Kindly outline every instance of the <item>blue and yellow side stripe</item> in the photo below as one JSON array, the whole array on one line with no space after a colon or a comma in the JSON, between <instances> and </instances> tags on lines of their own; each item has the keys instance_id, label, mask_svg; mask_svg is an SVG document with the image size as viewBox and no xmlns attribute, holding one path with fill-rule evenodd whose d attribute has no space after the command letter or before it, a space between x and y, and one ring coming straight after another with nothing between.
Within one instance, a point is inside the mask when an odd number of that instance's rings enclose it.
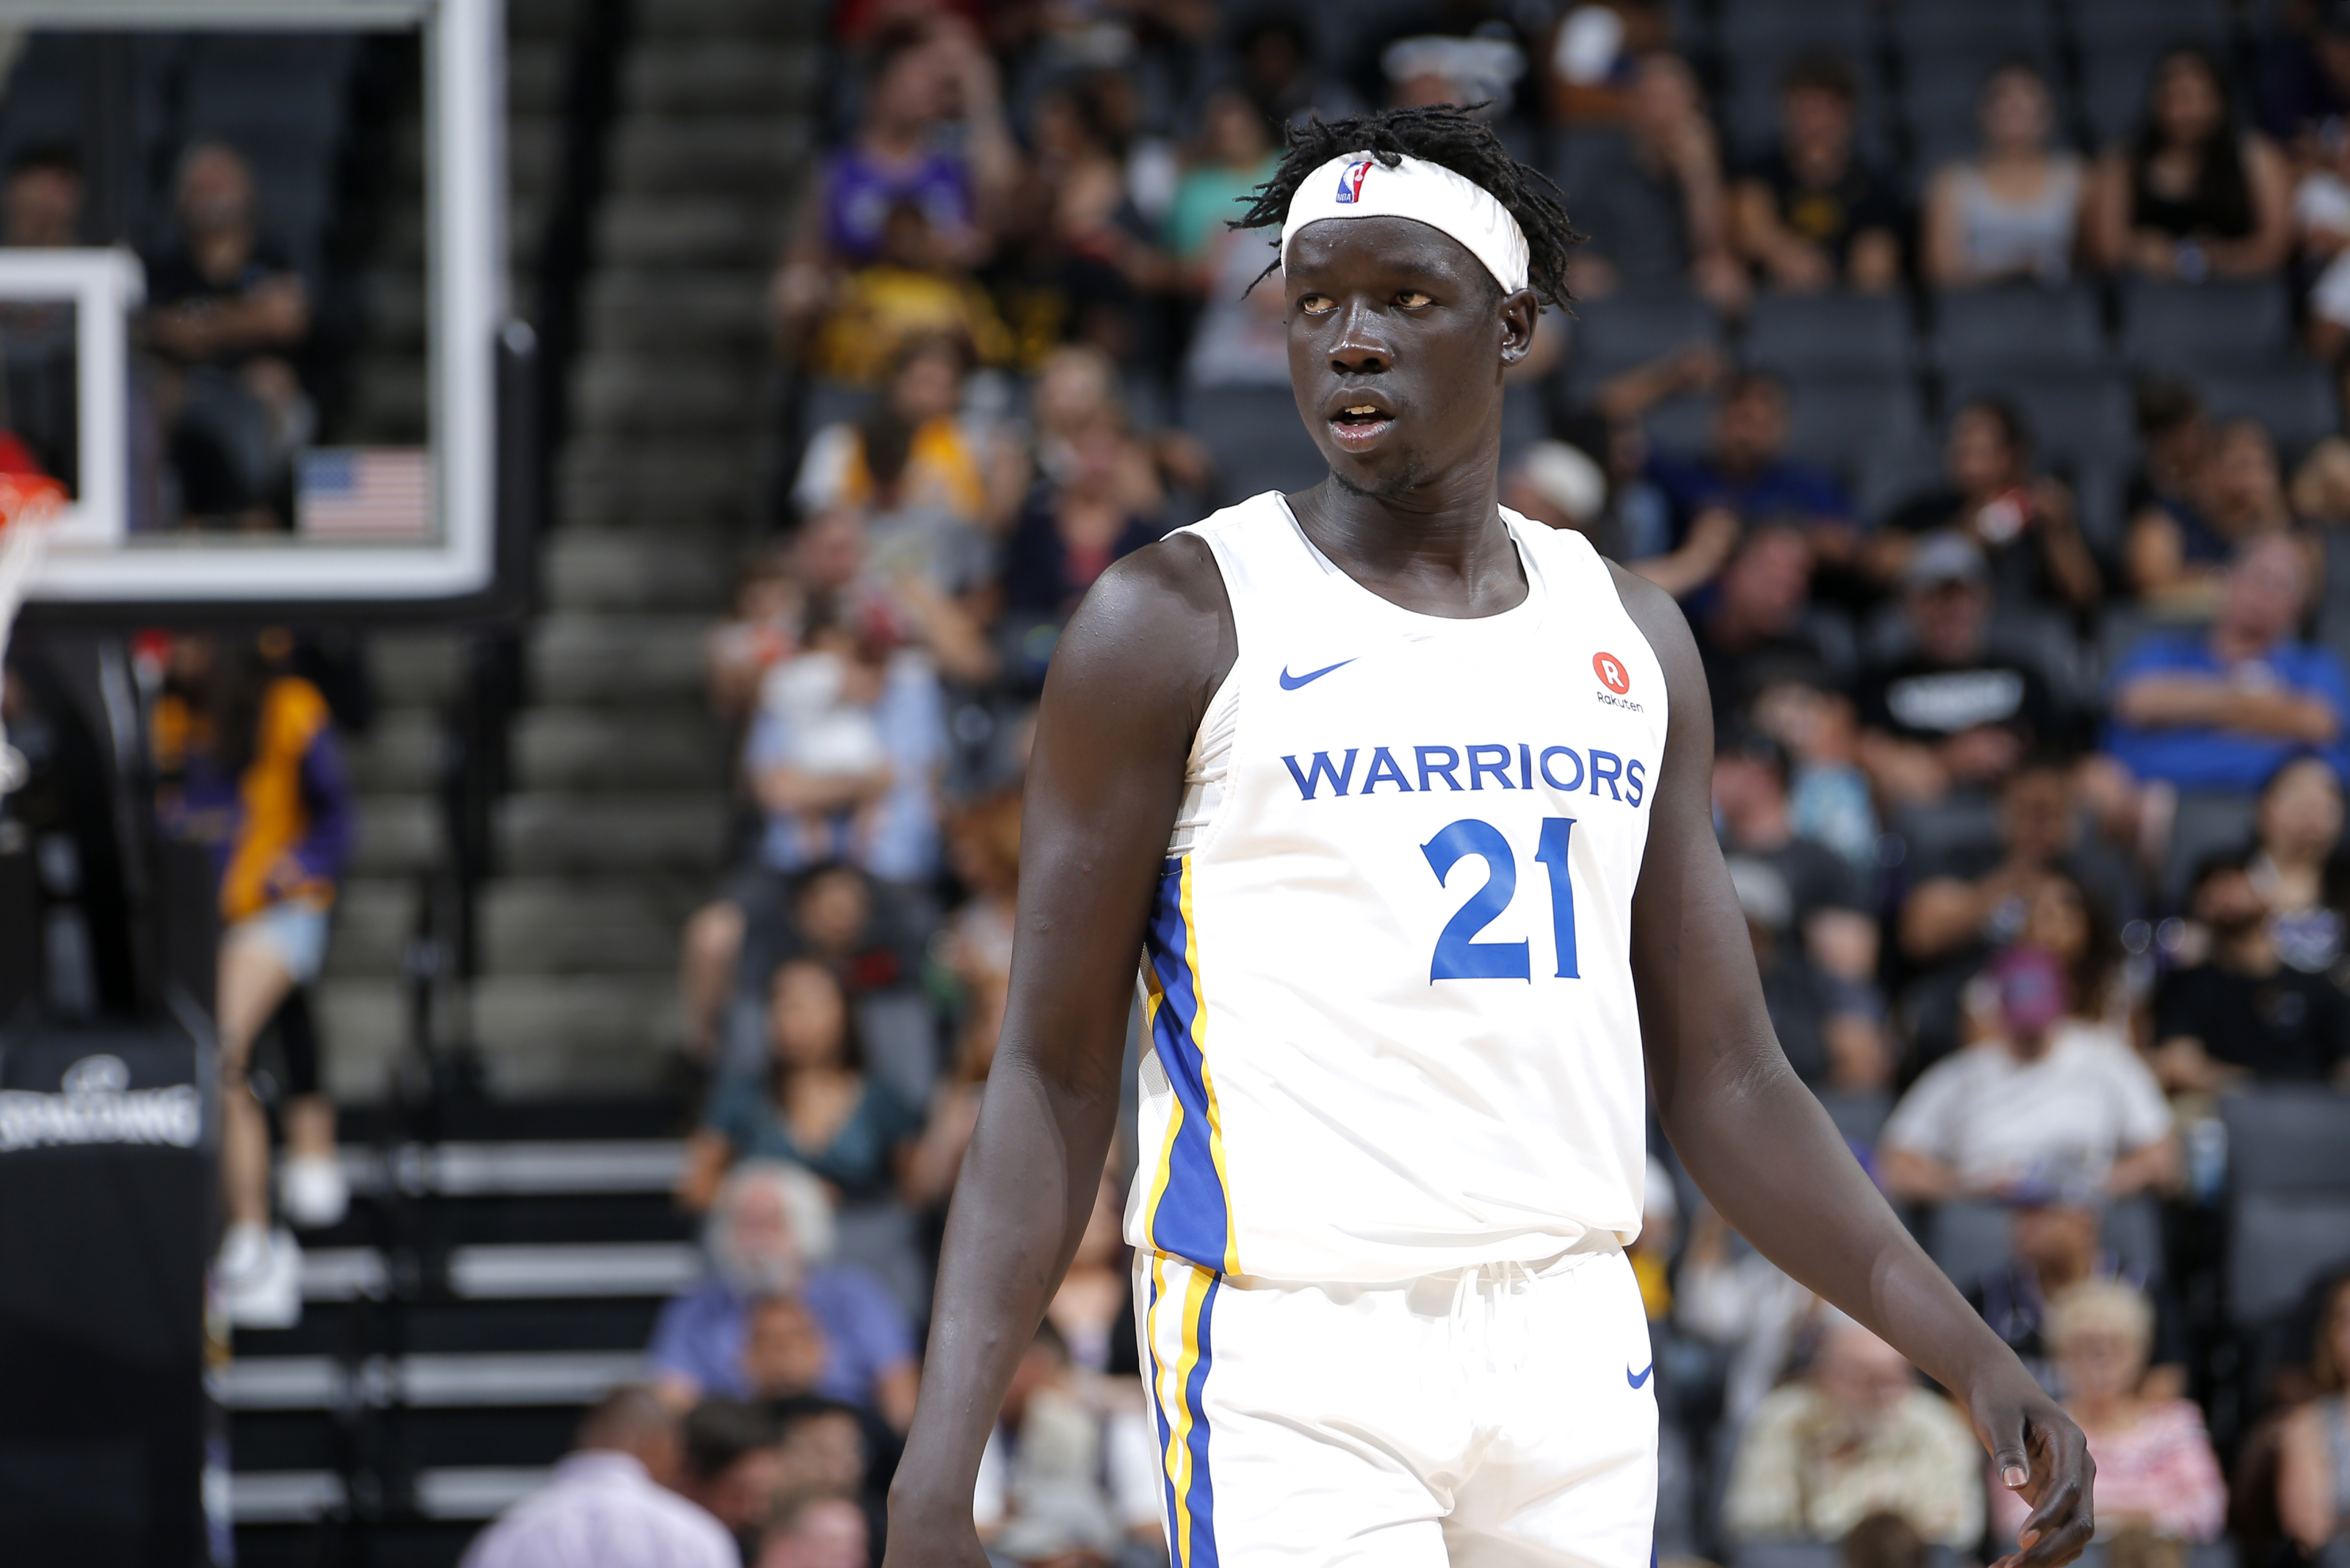
<instances>
[{"instance_id":1,"label":"blue and yellow side stripe","mask_svg":"<svg viewBox=\"0 0 2350 1568\"><path fill-rule=\"evenodd\" d=\"M1143 964L1145 1023L1175 1096L1146 1206L1146 1231L1156 1249L1222 1274L1241 1273L1226 1170L1221 1115L1206 1055L1206 1012L1194 915L1192 859L1188 856L1166 861L1148 931Z\"/></svg>"},{"instance_id":2,"label":"blue and yellow side stripe","mask_svg":"<svg viewBox=\"0 0 2350 1568\"><path fill-rule=\"evenodd\" d=\"M1155 1255L1149 1258L1149 1296L1145 1319L1155 1415L1164 1478L1170 1568L1217 1568L1219 1562L1214 1532L1214 1494L1210 1462L1211 1431L1203 1406L1206 1381L1212 1361L1213 1307L1223 1282L1216 1273L1176 1259ZM1170 1269L1182 1277L1180 1302L1169 1297L1166 1304L1179 1314L1180 1332L1173 1362L1168 1360L1160 1340L1160 1310Z\"/></svg>"}]
</instances>

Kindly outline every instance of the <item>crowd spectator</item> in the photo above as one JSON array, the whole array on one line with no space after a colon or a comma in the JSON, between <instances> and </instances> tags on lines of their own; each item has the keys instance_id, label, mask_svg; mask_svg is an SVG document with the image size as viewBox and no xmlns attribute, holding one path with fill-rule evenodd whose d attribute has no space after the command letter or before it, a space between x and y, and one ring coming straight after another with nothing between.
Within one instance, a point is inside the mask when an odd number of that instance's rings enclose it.
<instances>
[{"instance_id":1,"label":"crowd spectator","mask_svg":"<svg viewBox=\"0 0 2350 1568\"><path fill-rule=\"evenodd\" d=\"M2064 1391L2048 1334L2050 1304L2077 1284L2118 1281L2143 1290L2146 1281L2103 1245L2104 1196L2085 1172L2052 1168L2012 1188L2004 1196L2009 1208L2010 1257L1968 1287L1969 1300L2047 1390L2061 1397ZM2136 1386L2146 1397L2177 1398L2186 1391L2190 1347L2182 1312L2169 1296L2147 1293L2154 1314L2148 1367Z\"/></svg>"},{"instance_id":2,"label":"crowd spectator","mask_svg":"<svg viewBox=\"0 0 2350 1568\"><path fill-rule=\"evenodd\" d=\"M2148 1397L2142 1386L2155 1332L2154 1310L2142 1293L2119 1280L2089 1280L2071 1286L2051 1302L2044 1331L2067 1410L2085 1431L2095 1467L2094 1506L2101 1521L2148 1529L2158 1535L2203 1542L2217 1538L2224 1521L2227 1491L2199 1409L2184 1397ZM2012 1541L2030 1510L2020 1494L1994 1487L1992 1523L2001 1541Z\"/></svg>"},{"instance_id":3,"label":"crowd spectator","mask_svg":"<svg viewBox=\"0 0 2350 1568\"><path fill-rule=\"evenodd\" d=\"M1907 500L1887 516L1873 545L1877 573L1896 580L1923 540L1945 530L1965 539L1986 557L1995 605L2012 610L2043 605L2084 613L2095 609L2102 593L2101 572L2079 529L2073 493L2062 481L2035 472L2032 438L2021 413L2010 402L1979 398L1953 413L1943 451L1944 482Z\"/></svg>"},{"instance_id":4,"label":"crowd spectator","mask_svg":"<svg viewBox=\"0 0 2350 1568\"><path fill-rule=\"evenodd\" d=\"M900 645L895 629L868 606L827 597L811 602L803 620L803 651L768 674L745 749L745 764L767 821L762 854L765 867L786 875L837 859L855 864L882 881L911 888L924 884L936 869L939 838L935 788L941 751L941 696L934 666L917 651Z\"/></svg>"},{"instance_id":5,"label":"crowd spectator","mask_svg":"<svg viewBox=\"0 0 2350 1568\"><path fill-rule=\"evenodd\" d=\"M1074 1372L1067 1347L1048 1320L1018 1366L981 1463L973 1511L981 1536L994 1555L1020 1563L1055 1563L1080 1553L1134 1568L1159 1560L1165 1542L1157 1450L1146 1427L1139 1397L1108 1406L1098 1394L1091 1397Z\"/></svg>"},{"instance_id":6,"label":"crowd spectator","mask_svg":"<svg viewBox=\"0 0 2350 1568\"><path fill-rule=\"evenodd\" d=\"M249 1071L255 1039L296 991L317 979L324 965L331 909L355 833L355 802L324 695L259 639L198 634L174 640L151 725L158 812L166 833L202 846L211 867L222 931L217 952L213 1016L218 1044L222 1191L227 1221L217 1264L231 1321L255 1327L287 1327L301 1315L300 1251L289 1230L271 1226L269 1129ZM335 1146L336 1116L332 1103L314 1091L290 1096L282 1116L287 1149L279 1191L287 1219L307 1229L340 1220L349 1196Z\"/></svg>"},{"instance_id":7,"label":"crowd spectator","mask_svg":"<svg viewBox=\"0 0 2350 1568\"><path fill-rule=\"evenodd\" d=\"M2139 599L2174 614L2210 613L2231 552L2262 533L2290 528L2295 522L2272 438L2257 421L2236 419L2211 431L2207 449L2191 472L2185 494L2154 499L2133 517L2126 545L2126 571Z\"/></svg>"},{"instance_id":8,"label":"crowd spectator","mask_svg":"<svg viewBox=\"0 0 2350 1568\"><path fill-rule=\"evenodd\" d=\"M834 304L849 269L882 261L889 254L891 225L899 228L899 258L959 272L983 259L989 227L1007 200L1018 159L1002 116L994 64L967 24L941 14L923 26L893 33L878 47L867 82L863 120L851 141L826 156L809 187L770 293L770 308L786 346L794 345ZM938 133L959 121L965 133L957 147Z\"/></svg>"},{"instance_id":9,"label":"crowd spectator","mask_svg":"<svg viewBox=\"0 0 2350 1568\"><path fill-rule=\"evenodd\" d=\"M1677 597L1686 598L1715 579L1744 527L1783 518L1801 527L1817 548L1825 539L1847 539L1855 526L1851 505L1835 477L1786 456L1791 396L1787 384L1766 373L1746 372L1729 380L1715 409L1706 451L1688 456L1658 452L1649 457L1644 477L1660 492L1669 508L1669 556L1634 563L1634 568ZM1637 418L1648 402L1672 389L1663 387L1625 394L1628 406L1611 411L1620 418Z\"/></svg>"},{"instance_id":10,"label":"crowd spectator","mask_svg":"<svg viewBox=\"0 0 2350 1568\"><path fill-rule=\"evenodd\" d=\"M5 410L0 410L0 472L44 474L61 483L70 495L77 490L79 472L78 346L75 308L69 301L36 298L0 300L0 374L5 374ZM46 249L78 244L85 191L78 155L66 144L36 143L20 150L10 161L0 193L0 243L12 248Z\"/></svg>"},{"instance_id":11,"label":"crowd spectator","mask_svg":"<svg viewBox=\"0 0 2350 1568\"><path fill-rule=\"evenodd\" d=\"M806 1314L801 1325L779 1321L769 1326L775 1339L788 1342L795 1329L820 1339L821 1363L812 1391L877 1414L898 1431L910 1419L917 1380L912 1335L905 1316L877 1280L853 1265L831 1262L834 1230L830 1201L820 1182L804 1170L775 1161L753 1159L729 1172L708 1202L704 1245L712 1266L708 1278L664 1304L646 1355L657 1386L680 1408L706 1395L742 1399L754 1391L746 1359L756 1307L772 1301L791 1301ZM767 1345L770 1359L788 1361L793 1345Z\"/></svg>"},{"instance_id":12,"label":"crowd spectator","mask_svg":"<svg viewBox=\"0 0 2350 1568\"><path fill-rule=\"evenodd\" d=\"M648 1389L628 1385L605 1397L582 1421L573 1452L556 1467L546 1487L508 1509L471 1544L463 1568L551 1568L587 1561L623 1568L739 1568L741 1557L725 1527L703 1509L671 1490L680 1465L680 1438L676 1418Z\"/></svg>"},{"instance_id":13,"label":"crowd spectator","mask_svg":"<svg viewBox=\"0 0 2350 1568\"><path fill-rule=\"evenodd\" d=\"M1764 685L1794 672L1823 669L1828 660L1819 628L1812 618L1810 595L1814 553L1804 530L1790 520L1772 519L1739 533L1712 590L1694 607L1693 627L1715 711L1718 732L1725 732L1750 708ZM1633 565L1643 575L1668 568L1666 563L1646 562Z\"/></svg>"},{"instance_id":14,"label":"crowd spectator","mask_svg":"<svg viewBox=\"0 0 2350 1568\"><path fill-rule=\"evenodd\" d=\"M762 1530L775 1504L783 1464L775 1421L762 1408L743 1401L713 1398L699 1401L684 1417L681 1429L681 1457L675 1490L715 1518L735 1540L744 1563L753 1561Z\"/></svg>"},{"instance_id":15,"label":"crowd spectator","mask_svg":"<svg viewBox=\"0 0 2350 1568\"><path fill-rule=\"evenodd\" d=\"M2300 1549L2328 1568L2350 1557L2345 1543L2350 1543L2350 1399L2345 1399L2345 1374L2350 1374L2350 1275L2337 1280L2323 1300L2311 1353L2311 1370L2317 1396L2287 1417L2282 1435L2277 1487L2278 1514L2286 1533Z\"/></svg>"},{"instance_id":16,"label":"crowd spectator","mask_svg":"<svg viewBox=\"0 0 2350 1568\"><path fill-rule=\"evenodd\" d=\"M1752 697L1751 714L1754 726L1780 742L1791 758L1790 812L1798 833L1835 851L1863 877L1873 877L1878 868L1879 827L1875 803L1860 762L1860 740L1856 704L1824 667L1795 664L1768 670Z\"/></svg>"},{"instance_id":17,"label":"crowd spectator","mask_svg":"<svg viewBox=\"0 0 2350 1568\"><path fill-rule=\"evenodd\" d=\"M2281 19L2288 24L2264 41L2257 78L2257 109L2260 126L2297 161L2307 162L2322 155L2329 124L2338 124L2350 108L2350 13L2335 3L2299 6Z\"/></svg>"},{"instance_id":18,"label":"crowd spectator","mask_svg":"<svg viewBox=\"0 0 2350 1568\"><path fill-rule=\"evenodd\" d=\"M8 162L5 189L0 189L0 223L5 223L5 244L12 248L56 248L78 244L85 190L78 156L68 144L38 142L18 151Z\"/></svg>"},{"instance_id":19,"label":"crowd spectator","mask_svg":"<svg viewBox=\"0 0 2350 1568\"><path fill-rule=\"evenodd\" d=\"M2077 154L2054 145L2055 112L2047 83L2033 66L2017 61L1994 69L1983 87L1980 115L1982 148L1975 159L1950 163L1934 173L1927 193L1920 244L1920 266L1929 282L1940 288L1970 287L2020 278L2054 286L2071 277L2078 262L2091 189L2088 168Z\"/></svg>"},{"instance_id":20,"label":"crowd spectator","mask_svg":"<svg viewBox=\"0 0 2350 1568\"><path fill-rule=\"evenodd\" d=\"M317 417L292 362L311 334L309 289L290 259L259 234L254 178L245 158L224 143L204 142L190 149L180 163L176 192L177 244L149 262L142 337L169 369L161 391L171 462L179 480L182 513L199 525L271 531L291 526L287 498L292 454L309 441Z\"/></svg>"},{"instance_id":21,"label":"crowd spectator","mask_svg":"<svg viewBox=\"0 0 2350 1568\"><path fill-rule=\"evenodd\" d=\"M1740 176L1735 187L1733 232L1740 254L1775 288L1810 293L1841 286L1861 292L1882 292L1897 286L1901 273L1904 217L1895 185L1863 159L1857 146L1857 88L1849 65L1833 56L1801 59L1790 69L1782 86L1782 143Z\"/></svg>"},{"instance_id":22,"label":"crowd spectator","mask_svg":"<svg viewBox=\"0 0 2350 1568\"><path fill-rule=\"evenodd\" d=\"M1360 112L1367 105L1352 86L1323 66L1308 22L1290 8L1276 7L1253 13L1236 30L1233 53L1239 63L1241 85L1251 99L1277 123L1299 122L1315 112L1328 121Z\"/></svg>"},{"instance_id":23,"label":"crowd spectator","mask_svg":"<svg viewBox=\"0 0 2350 1568\"><path fill-rule=\"evenodd\" d=\"M2127 144L2109 151L2099 163L2092 234L2103 266L2152 279L2188 282L2274 274L2284 265L2291 241L2289 174L2282 158L2266 136L2236 124L2222 71L2204 52L2186 47L2164 55L2153 73L2144 126Z\"/></svg>"},{"instance_id":24,"label":"crowd spectator","mask_svg":"<svg viewBox=\"0 0 2350 1568\"><path fill-rule=\"evenodd\" d=\"M1901 607L1908 636L1907 650L1865 674L1860 688L1861 761L1882 799L1901 804L1938 803L1958 791L1993 792L2036 746L2060 746L2067 738L2065 718L2044 673L2033 662L1993 648L1990 637L1992 599L1989 568L1975 544L1960 535L1943 531L1922 539L1903 569Z\"/></svg>"},{"instance_id":25,"label":"crowd spectator","mask_svg":"<svg viewBox=\"0 0 2350 1568\"><path fill-rule=\"evenodd\" d=\"M2296 635L2311 590L2309 560L2301 543L2291 535L2272 532L2245 542L2233 556L2210 629L2157 633L2125 657L2109 680L2111 716L2103 749L2123 773L2103 784L2109 799L2117 785L2155 781L2180 789L2251 792L2285 762L2305 749L2318 748L2338 769L2343 765L2342 731L2350 694L2339 659L2331 650L2300 642Z\"/></svg>"},{"instance_id":26,"label":"crowd spectator","mask_svg":"<svg viewBox=\"0 0 2350 1568\"><path fill-rule=\"evenodd\" d=\"M1734 1542L1786 1539L1838 1542L1862 1519L1882 1511L1899 1514L1927 1541L1957 1548L1972 1545L1983 1529L1983 1502L1977 1449L1965 1420L1942 1399L1919 1386L1916 1373L1897 1351L1857 1324L1839 1317L1825 1332L1808 1376L1776 1388L1758 1406L1739 1444L1723 1505L1724 1528Z\"/></svg>"},{"instance_id":27,"label":"crowd spectator","mask_svg":"<svg viewBox=\"0 0 2350 1568\"><path fill-rule=\"evenodd\" d=\"M1879 1028L1883 1007L1872 983L1877 968L1878 933L1867 890L1835 852L1796 835L1788 794L1789 760L1776 742L1757 731L1729 734L1717 745L1712 792L1730 871L1753 934L1773 1022L1791 1063L1807 1082L1846 1089L1878 1088L1891 1070Z\"/></svg>"},{"instance_id":28,"label":"crowd spectator","mask_svg":"<svg viewBox=\"0 0 2350 1568\"><path fill-rule=\"evenodd\" d=\"M899 348L885 393L864 420L826 426L811 438L794 487L794 500L806 516L837 508L868 512L870 552L886 574L902 555L906 568L955 593L985 575L983 537L998 529L1023 481L1017 445L969 427L959 418L971 353L967 340L949 334L909 338ZM893 531L920 534L905 543L884 539Z\"/></svg>"},{"instance_id":29,"label":"crowd spectator","mask_svg":"<svg viewBox=\"0 0 2350 1568\"><path fill-rule=\"evenodd\" d=\"M1235 385L1287 387L1288 371L1283 298L1277 287L1252 288L1274 256L1261 233L1232 230L1227 223L1240 199L1270 178L1278 162L1265 113L1237 89L1224 89L1211 96L1202 110L1201 156L1178 186L1165 225L1165 236L1182 291L1201 305L1186 366L1186 382L1194 389Z\"/></svg>"},{"instance_id":30,"label":"crowd spectator","mask_svg":"<svg viewBox=\"0 0 2350 1568\"><path fill-rule=\"evenodd\" d=\"M2271 909L2256 885L2246 855L2232 853L2212 857L2199 869L2191 894L2190 911L2209 934L2210 949L2203 961L2166 974L2155 1000L2153 1063L2165 1087L2175 1093L2212 1094L2257 1083L2324 1083L2344 1076L2350 1064L2350 1001L2327 977L2287 966L2282 961Z\"/></svg>"},{"instance_id":31,"label":"crowd spectator","mask_svg":"<svg viewBox=\"0 0 2350 1568\"><path fill-rule=\"evenodd\" d=\"M769 981L767 1031L771 1062L764 1075L720 1081L703 1121L691 1140L679 1191L689 1207L698 1210L710 1203L729 1167L741 1159L780 1160L808 1168L847 1199L865 1199L890 1193L899 1177L906 1146L919 1128L919 1117L884 1075L868 1071L857 1019L837 974L815 958L795 958L779 965Z\"/></svg>"},{"instance_id":32,"label":"crowd spectator","mask_svg":"<svg viewBox=\"0 0 2350 1568\"><path fill-rule=\"evenodd\" d=\"M1721 1417L1726 1433L1734 1438L1788 1368L1801 1346L1815 1337L1820 1320L1830 1312L1811 1291L1784 1273L1731 1229L1720 1213L1707 1203L1693 1216L1674 1290L1673 1326L1684 1335L1723 1353Z\"/></svg>"},{"instance_id":33,"label":"crowd spectator","mask_svg":"<svg viewBox=\"0 0 2350 1568\"><path fill-rule=\"evenodd\" d=\"M781 1511L765 1535L754 1568L869 1568L871 1532L867 1515L847 1499L817 1496L793 1503Z\"/></svg>"},{"instance_id":34,"label":"crowd spectator","mask_svg":"<svg viewBox=\"0 0 2350 1568\"><path fill-rule=\"evenodd\" d=\"M2085 1168L2110 1197L2165 1188L2178 1174L2178 1155L2168 1107L2153 1075L2116 1029L2077 1015L2073 981L2057 957L2039 947L2018 945L2005 950L1986 972L1995 998L1981 1023L1990 1033L1929 1068L1902 1098L1883 1130L1879 1150L1889 1192L1905 1200L1930 1202L1958 1197L1997 1197L2051 1169Z\"/></svg>"},{"instance_id":35,"label":"crowd spectator","mask_svg":"<svg viewBox=\"0 0 2350 1568\"><path fill-rule=\"evenodd\" d=\"M2269 912L2269 924L2279 959L2287 968L2312 974L2330 971L2344 951L2345 873L2350 870L2339 858L2345 815L2341 777L2325 758L2304 754L2279 768L2262 787L2255 810L2253 855L2246 869Z\"/></svg>"},{"instance_id":36,"label":"crowd spectator","mask_svg":"<svg viewBox=\"0 0 2350 1568\"><path fill-rule=\"evenodd\" d=\"M1568 172L1566 197L1591 243L1575 259L1573 286L1579 296L1599 299L1620 290L1684 283L1727 314L1742 310L1750 287L1731 246L1728 200L1720 147L1695 76L1682 57L1660 47L1642 54L1630 65L1623 130L1594 132L1589 151L1579 151Z\"/></svg>"}]
</instances>

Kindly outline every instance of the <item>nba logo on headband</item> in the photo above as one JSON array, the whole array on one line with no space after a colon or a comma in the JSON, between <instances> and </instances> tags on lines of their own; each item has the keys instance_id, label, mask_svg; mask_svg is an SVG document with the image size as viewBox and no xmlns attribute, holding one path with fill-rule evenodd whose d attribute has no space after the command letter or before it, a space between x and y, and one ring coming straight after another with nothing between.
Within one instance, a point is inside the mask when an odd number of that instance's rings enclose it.
<instances>
[{"instance_id":1,"label":"nba logo on headband","mask_svg":"<svg viewBox=\"0 0 2350 1568\"><path fill-rule=\"evenodd\" d=\"M1359 200L1361 188L1374 160L1366 158L1347 164L1340 172L1336 200L1339 204L1354 204Z\"/></svg>"}]
</instances>

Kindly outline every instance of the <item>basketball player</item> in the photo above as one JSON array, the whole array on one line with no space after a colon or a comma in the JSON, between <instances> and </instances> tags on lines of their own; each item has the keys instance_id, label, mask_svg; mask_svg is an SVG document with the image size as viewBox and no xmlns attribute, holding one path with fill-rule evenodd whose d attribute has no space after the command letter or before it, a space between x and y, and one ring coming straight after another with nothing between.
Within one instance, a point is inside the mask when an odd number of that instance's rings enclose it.
<instances>
[{"instance_id":1,"label":"basketball player","mask_svg":"<svg viewBox=\"0 0 2350 1568\"><path fill-rule=\"evenodd\" d=\"M2009 1485L2033 1501L2021 1568L2055 1568L2090 1538L2090 1467L2081 1434L1906 1234L1776 1045L1711 818L1711 713L1696 648L1671 598L1594 554L1496 505L1503 372L1528 352L1542 302L1559 302L1572 232L1555 195L1476 122L1451 109L1410 109L1305 128L1243 223L1280 223L1290 362L1298 407L1330 467L1316 487L1251 498L1118 563L1091 590L1053 659L1029 776L1017 948L1001 1043L949 1223L927 1370L891 1507L890 1564L982 1564L971 1515L974 1474L1010 1377L1082 1233L1119 1106L1118 1066L1138 950L1147 1023L1137 1178L1126 1218L1175 1566L1497 1564L1642 1568L1651 1563L1657 1420L1646 1318L1624 1251L1642 1213L1645 1087L1692 1177L1729 1220L1777 1264L1898 1347L1957 1397Z\"/></svg>"}]
</instances>

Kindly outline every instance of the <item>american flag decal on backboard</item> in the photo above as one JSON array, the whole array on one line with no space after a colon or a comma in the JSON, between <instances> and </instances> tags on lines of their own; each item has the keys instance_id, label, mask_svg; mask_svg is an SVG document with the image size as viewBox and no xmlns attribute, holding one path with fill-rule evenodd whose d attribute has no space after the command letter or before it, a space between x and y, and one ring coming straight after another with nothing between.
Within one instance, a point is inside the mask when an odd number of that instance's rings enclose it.
<instances>
[{"instance_id":1,"label":"american flag decal on backboard","mask_svg":"<svg viewBox=\"0 0 2350 1568\"><path fill-rule=\"evenodd\" d=\"M429 452L423 448L317 448L300 454L297 493L297 532L305 537L364 540L423 539L431 533L431 471Z\"/></svg>"}]
</instances>

